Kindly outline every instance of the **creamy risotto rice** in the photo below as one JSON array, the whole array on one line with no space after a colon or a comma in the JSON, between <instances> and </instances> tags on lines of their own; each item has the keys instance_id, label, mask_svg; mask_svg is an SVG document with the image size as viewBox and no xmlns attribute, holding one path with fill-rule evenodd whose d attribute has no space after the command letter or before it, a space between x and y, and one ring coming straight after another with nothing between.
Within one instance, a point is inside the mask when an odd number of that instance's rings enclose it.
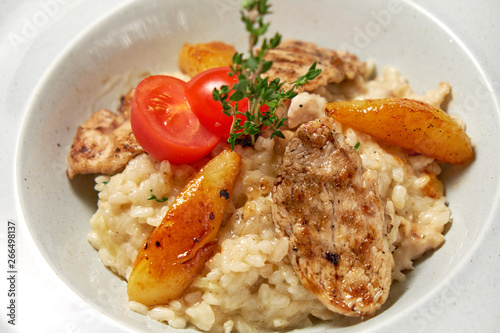
<instances>
[{"instance_id":1,"label":"creamy risotto rice","mask_svg":"<svg viewBox=\"0 0 500 333\"><path fill-rule=\"evenodd\" d=\"M131 309L176 328L193 326L202 331L225 332L248 332L299 328L313 325L313 319L334 320L336 315L328 310L300 284L287 257L288 240L276 236L270 208L272 204L270 195L276 170L288 140L259 137L254 148L237 146L236 150L243 158L242 168L220 234L218 249L184 296L167 304L150 308L135 302L129 304ZM444 241L443 228L451 220L441 184L436 177L440 172L440 166L433 159L420 155L410 156L406 151L378 143L370 137L336 123L336 130L345 134L348 143L357 148L361 155L364 167L378 178L379 192L386 207L386 212L391 226L389 236L395 261L394 280L404 280L404 271L414 268L411 262L428 250L436 248ZM88 236L91 243L98 251L100 260L113 271L127 280L139 249L152 230L161 222L168 209L189 178L196 170L193 166L172 165L167 161L159 162L144 154L132 159L123 172L112 176L97 176L95 189L99 192L98 210L91 220L92 230ZM415 95L405 80L393 68L384 68L380 76L371 81L363 77L340 84L320 88L312 95L304 93L296 97L298 102L292 103L290 113L290 127L323 115L326 102L350 99L393 97L406 97L422 100L439 108L451 88L445 83L421 96ZM164 202L159 202L152 197L168 199ZM213 152L214 156L223 148L219 146ZM293 129L285 132L288 139Z\"/></svg>"}]
</instances>

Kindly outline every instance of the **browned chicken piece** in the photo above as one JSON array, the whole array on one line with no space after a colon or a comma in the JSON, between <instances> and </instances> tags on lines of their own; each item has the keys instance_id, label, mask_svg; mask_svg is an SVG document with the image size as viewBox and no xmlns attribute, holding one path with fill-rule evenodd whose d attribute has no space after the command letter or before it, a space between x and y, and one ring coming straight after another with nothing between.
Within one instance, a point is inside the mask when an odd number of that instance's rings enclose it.
<instances>
[{"instance_id":1,"label":"browned chicken piece","mask_svg":"<svg viewBox=\"0 0 500 333\"><path fill-rule=\"evenodd\" d=\"M366 64L362 62L354 55L344 51L336 51L323 48L317 46L313 43L293 40L285 40L275 49L269 50L265 58L273 61L273 66L264 74L271 80L279 77L281 82L286 81L285 89L290 87L290 83L297 80L299 76L304 75L316 60L318 68L322 69L322 73L315 79L298 89L299 92L306 91L312 91L322 86L332 83L338 83L348 79L352 79L358 75L364 75L366 71Z\"/></svg>"},{"instance_id":2,"label":"browned chicken piece","mask_svg":"<svg viewBox=\"0 0 500 333\"><path fill-rule=\"evenodd\" d=\"M133 94L132 90L128 94L123 97L121 105L117 113L104 109L97 111L82 125L78 129L69 153L67 160L68 165L67 174L70 179L74 178L78 174L89 174L93 173L106 174L110 175L122 171L130 159L144 151L135 138L132 132L130 121L130 106Z\"/></svg>"},{"instance_id":3,"label":"browned chicken piece","mask_svg":"<svg viewBox=\"0 0 500 333\"><path fill-rule=\"evenodd\" d=\"M122 95L119 108L118 109L118 114L122 116L123 116L124 120L130 120L131 107L134 93L135 92L135 88L130 90L127 94L123 95Z\"/></svg>"},{"instance_id":4,"label":"browned chicken piece","mask_svg":"<svg viewBox=\"0 0 500 333\"><path fill-rule=\"evenodd\" d=\"M297 275L304 286L332 311L349 316L366 316L373 315L387 299L391 283L391 276L394 264L387 237L387 226L383 204L376 190L376 182L369 173L365 173L360 156L353 148L346 143L342 134L335 133L332 119L327 117L303 124L289 142L279 169L272 193L273 205L273 217L279 235L288 237L290 244L289 257Z\"/></svg>"}]
</instances>

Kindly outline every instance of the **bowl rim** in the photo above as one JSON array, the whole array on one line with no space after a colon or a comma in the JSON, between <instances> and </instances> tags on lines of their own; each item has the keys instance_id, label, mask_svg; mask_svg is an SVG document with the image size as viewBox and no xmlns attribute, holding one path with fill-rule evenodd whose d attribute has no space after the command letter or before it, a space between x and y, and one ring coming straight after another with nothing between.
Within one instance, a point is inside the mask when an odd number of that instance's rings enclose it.
<instances>
[{"instance_id":1,"label":"bowl rim","mask_svg":"<svg viewBox=\"0 0 500 333\"><path fill-rule=\"evenodd\" d=\"M98 26L110 16L115 14L119 9L115 7L113 11L90 26L72 41L65 49L60 52L58 56L44 72L44 74L37 83L35 88L28 103L27 110L33 110L35 104L37 100L36 95L44 85L50 78L52 73L57 69L58 63L68 55L74 46L80 42L82 37L88 33L90 29L93 29ZM17 143L15 165L16 179L17 177L16 186L19 196L20 194L19 188L23 187L22 176L18 167L21 163L23 145L21 141L26 135L28 123L32 113L28 111L23 118L20 134ZM492 227L495 221L499 220L500 213L498 200L489 212L488 217L483 226L479 237L467 253L472 257L482 245L482 241L487 237L486 231ZM438 285L434 286L434 290L440 289L444 285L452 280L453 276L464 269L467 264L467 260L462 260L458 266L454 267L448 279L444 280ZM481 66L479 62L470 50L463 44L463 49L468 52L470 59L476 64L477 68L481 73L486 82L491 83L485 71ZM430 293L418 303L423 303L434 297L435 293ZM497 189L495 196L497 199L499 196L499 190ZM21 196L18 197L21 206L23 206ZM52 268L51 261L44 257ZM121 5L124 9L129 3ZM24 210L22 207L21 211L24 217ZM421 305L415 303L414 308ZM459 43L462 43L460 39L456 38ZM493 96L498 105L496 96ZM399 316L404 316L402 312ZM29 230L30 225L27 223ZM416 4L410 3L416 6ZM491 86L493 92L493 87Z\"/></svg>"}]
</instances>

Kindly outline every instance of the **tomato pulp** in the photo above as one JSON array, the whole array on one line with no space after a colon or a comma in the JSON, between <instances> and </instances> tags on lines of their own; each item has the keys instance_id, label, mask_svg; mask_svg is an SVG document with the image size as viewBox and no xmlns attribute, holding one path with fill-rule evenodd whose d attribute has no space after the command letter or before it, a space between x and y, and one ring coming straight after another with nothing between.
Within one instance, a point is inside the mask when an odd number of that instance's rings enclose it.
<instances>
[{"instance_id":1,"label":"tomato pulp","mask_svg":"<svg viewBox=\"0 0 500 333\"><path fill-rule=\"evenodd\" d=\"M131 123L133 132L138 142L149 155L158 160L167 160L174 164L192 163L207 155L219 141L219 136L208 130L200 121L188 105L185 97L186 83L179 79L170 76L160 75L152 75L141 81L135 90L132 103L131 116Z\"/></svg>"}]
</instances>

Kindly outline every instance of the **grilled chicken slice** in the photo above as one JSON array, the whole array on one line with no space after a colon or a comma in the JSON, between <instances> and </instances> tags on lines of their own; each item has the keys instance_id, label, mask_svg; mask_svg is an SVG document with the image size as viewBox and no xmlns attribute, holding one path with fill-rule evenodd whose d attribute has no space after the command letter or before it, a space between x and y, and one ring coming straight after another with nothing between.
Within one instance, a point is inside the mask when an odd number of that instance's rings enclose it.
<instances>
[{"instance_id":1,"label":"grilled chicken slice","mask_svg":"<svg viewBox=\"0 0 500 333\"><path fill-rule=\"evenodd\" d=\"M294 40L284 40L277 48L269 50L265 58L269 60L273 61L273 66L264 74L271 80L276 78L280 78L281 82L286 81L284 88L286 89L290 87L290 83L297 80L300 76L305 74L313 63L317 61L317 68L322 69L322 73L315 79L298 89L299 92L306 91L310 92L322 86L332 83L338 83L348 79L353 79L358 75L364 75L366 71L366 64L362 62L354 55L344 51L335 51L319 47L313 43Z\"/></svg>"},{"instance_id":2,"label":"grilled chicken slice","mask_svg":"<svg viewBox=\"0 0 500 333\"><path fill-rule=\"evenodd\" d=\"M364 170L360 156L353 148L346 143L342 134L335 133L333 119L326 117L301 125L289 143L278 171L272 194L273 203L272 212L278 234L288 237L290 244L289 256L296 273L304 286L332 311L349 316L366 316L373 315L387 299L391 283L391 275L394 264L387 237L387 226L382 202L376 191L376 181Z\"/></svg>"},{"instance_id":3,"label":"grilled chicken slice","mask_svg":"<svg viewBox=\"0 0 500 333\"><path fill-rule=\"evenodd\" d=\"M133 94L132 90L128 94L123 97L121 105L117 113L104 109L99 110L92 115L89 120L79 127L70 150L67 160L68 165L67 174L70 179L74 178L78 174L86 174L95 173L112 175L123 170L130 159L144 151L135 138L132 132L130 121L130 107Z\"/></svg>"}]
</instances>

